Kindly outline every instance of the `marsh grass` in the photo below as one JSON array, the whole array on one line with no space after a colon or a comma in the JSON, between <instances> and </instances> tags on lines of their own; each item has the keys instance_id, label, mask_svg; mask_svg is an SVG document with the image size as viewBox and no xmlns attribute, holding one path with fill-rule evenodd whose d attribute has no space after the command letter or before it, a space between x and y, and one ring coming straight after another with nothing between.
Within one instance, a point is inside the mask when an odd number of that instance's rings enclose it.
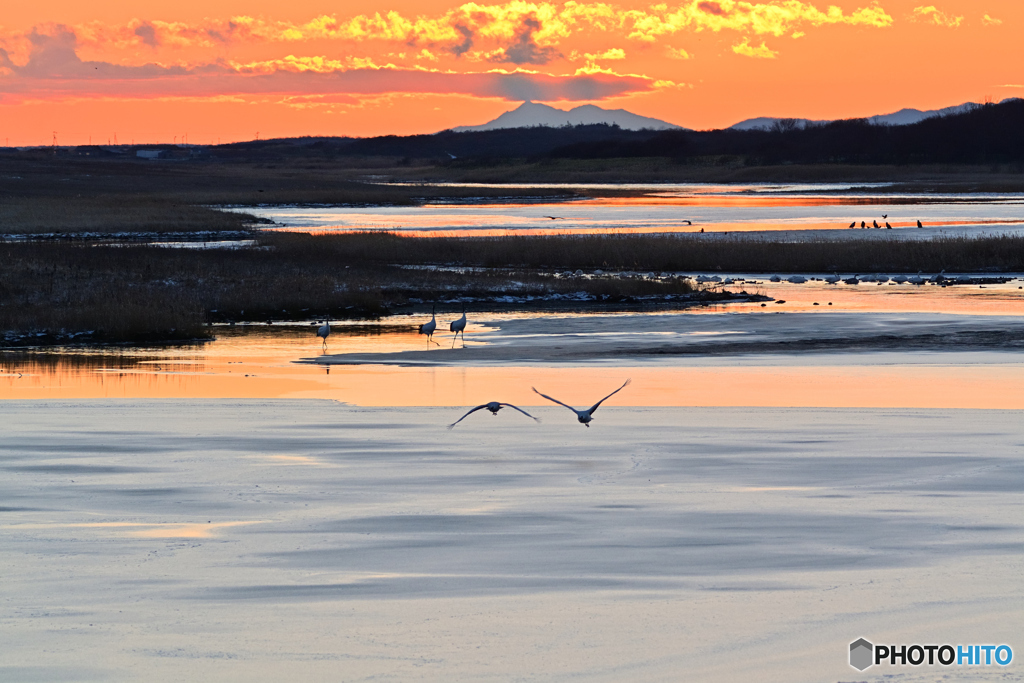
<instances>
[{"instance_id":1,"label":"marsh grass","mask_svg":"<svg viewBox=\"0 0 1024 683\"><path fill-rule=\"evenodd\" d=\"M457 265L490 268L510 267L557 270L593 269L686 272L728 271L738 272L916 272L1024 271L1024 237L939 237L929 240L873 240L817 239L796 242L693 235L564 235L550 236L518 235L503 237L411 237L379 232L309 236L302 233L264 233L259 240L266 246L305 260L353 265L378 264Z\"/></svg>"},{"instance_id":2,"label":"marsh grass","mask_svg":"<svg viewBox=\"0 0 1024 683\"><path fill-rule=\"evenodd\" d=\"M490 268L463 272L447 269L407 269L388 259L394 250L368 257L375 241L356 238L362 245L358 254L338 256L348 239L328 245L318 237L301 236L255 247L232 250L189 250L144 246L114 246L67 242L0 242L0 344L59 343L84 335L90 341L149 342L201 338L209 334L205 323L219 321L261 321L330 318L337 319L377 318L413 301L443 301L461 297L484 299L506 296L541 297L582 292L609 302L644 296L677 297L695 293L690 282L680 278L652 279L641 277L561 277L531 268ZM703 299L714 300L725 298L721 293L707 292Z\"/></svg>"}]
</instances>

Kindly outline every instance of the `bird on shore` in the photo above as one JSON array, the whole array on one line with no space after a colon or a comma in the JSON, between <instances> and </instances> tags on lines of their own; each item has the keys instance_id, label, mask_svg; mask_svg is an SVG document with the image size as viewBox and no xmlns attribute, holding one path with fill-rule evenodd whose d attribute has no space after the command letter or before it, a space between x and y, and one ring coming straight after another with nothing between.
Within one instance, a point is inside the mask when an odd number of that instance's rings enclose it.
<instances>
[{"instance_id":1,"label":"bird on shore","mask_svg":"<svg viewBox=\"0 0 1024 683\"><path fill-rule=\"evenodd\" d=\"M878 221L873 221L873 226L876 230L877 229L880 227L877 222Z\"/></svg>"},{"instance_id":2,"label":"bird on shore","mask_svg":"<svg viewBox=\"0 0 1024 683\"><path fill-rule=\"evenodd\" d=\"M919 220L917 220L917 228L923 228L923 225L921 221Z\"/></svg>"},{"instance_id":3,"label":"bird on shore","mask_svg":"<svg viewBox=\"0 0 1024 683\"><path fill-rule=\"evenodd\" d=\"M447 427L450 431L456 425L471 414L479 410L484 409L488 410L495 416L504 407L509 407L514 409L529 417L539 423L540 420L514 405L500 402L493 401L488 403L480 405L470 410L458 420Z\"/></svg>"},{"instance_id":4,"label":"bird on shore","mask_svg":"<svg viewBox=\"0 0 1024 683\"><path fill-rule=\"evenodd\" d=\"M465 347L464 331L467 325L467 320L465 308L464 306L462 317L450 323L450 331L454 333L452 348L454 348L455 341L458 337L459 333L462 333L463 343Z\"/></svg>"},{"instance_id":5,"label":"bird on shore","mask_svg":"<svg viewBox=\"0 0 1024 683\"><path fill-rule=\"evenodd\" d=\"M856 221L855 221L850 224L849 228L851 228L851 229L856 227Z\"/></svg>"},{"instance_id":6,"label":"bird on shore","mask_svg":"<svg viewBox=\"0 0 1024 683\"><path fill-rule=\"evenodd\" d=\"M921 271L919 269L917 275L909 277L908 280L909 283L915 285L923 285L926 280L923 276Z\"/></svg>"},{"instance_id":7,"label":"bird on shore","mask_svg":"<svg viewBox=\"0 0 1024 683\"><path fill-rule=\"evenodd\" d=\"M616 393L617 393L631 383L631 379L627 379L625 383L620 387L607 396L603 398L591 407L584 411L576 409L554 398L539 392L536 388L531 387L533 391L544 398L567 408L576 414L579 422L589 428L589 424L592 420L592 415L602 403Z\"/></svg>"},{"instance_id":8,"label":"bird on shore","mask_svg":"<svg viewBox=\"0 0 1024 683\"><path fill-rule=\"evenodd\" d=\"M887 222L885 222L885 225L886 229L892 229L892 226Z\"/></svg>"},{"instance_id":9,"label":"bird on shore","mask_svg":"<svg viewBox=\"0 0 1024 683\"><path fill-rule=\"evenodd\" d=\"M419 326L419 334L423 334L427 336L428 343L433 342L440 345L432 339L432 336L437 327L435 309L432 305L432 320Z\"/></svg>"},{"instance_id":10,"label":"bird on shore","mask_svg":"<svg viewBox=\"0 0 1024 683\"><path fill-rule=\"evenodd\" d=\"M327 342L327 338L330 334L330 330L329 319L323 322L325 323L317 328L317 333L318 338L323 338L323 348L326 349Z\"/></svg>"},{"instance_id":11,"label":"bird on shore","mask_svg":"<svg viewBox=\"0 0 1024 683\"><path fill-rule=\"evenodd\" d=\"M862 221L860 226L862 229L866 228L866 222L864 221Z\"/></svg>"}]
</instances>

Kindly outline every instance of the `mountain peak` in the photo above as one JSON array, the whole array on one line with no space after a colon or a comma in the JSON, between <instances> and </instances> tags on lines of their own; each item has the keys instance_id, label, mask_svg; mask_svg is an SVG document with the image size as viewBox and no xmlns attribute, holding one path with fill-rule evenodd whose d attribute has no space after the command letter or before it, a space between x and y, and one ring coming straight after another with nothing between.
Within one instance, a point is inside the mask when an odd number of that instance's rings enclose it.
<instances>
[{"instance_id":1,"label":"mountain peak","mask_svg":"<svg viewBox=\"0 0 1024 683\"><path fill-rule=\"evenodd\" d=\"M455 132L464 132L544 126L551 127L560 127L568 125L591 125L598 124L615 125L627 130L637 130L648 129L657 130L680 129L681 127L661 120L641 116L622 109L608 110L592 104L578 106L569 110L564 110L548 105L527 100L514 109L506 112L490 122L475 126L462 126L451 129Z\"/></svg>"}]
</instances>

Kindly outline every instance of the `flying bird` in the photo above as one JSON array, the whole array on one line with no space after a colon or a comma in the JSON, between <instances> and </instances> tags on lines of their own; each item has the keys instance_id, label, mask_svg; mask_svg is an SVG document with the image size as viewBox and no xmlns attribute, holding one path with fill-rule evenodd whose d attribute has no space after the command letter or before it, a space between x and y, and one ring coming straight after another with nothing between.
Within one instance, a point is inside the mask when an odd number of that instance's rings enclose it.
<instances>
[{"instance_id":1,"label":"flying bird","mask_svg":"<svg viewBox=\"0 0 1024 683\"><path fill-rule=\"evenodd\" d=\"M437 343L431 338L437 326L436 321L436 316L432 305L432 320L419 326L419 334L426 334L428 342L432 342Z\"/></svg>"},{"instance_id":2,"label":"flying bird","mask_svg":"<svg viewBox=\"0 0 1024 683\"><path fill-rule=\"evenodd\" d=\"M883 215L882 216L883 220L887 219L887 214Z\"/></svg>"},{"instance_id":3,"label":"flying bird","mask_svg":"<svg viewBox=\"0 0 1024 683\"><path fill-rule=\"evenodd\" d=\"M326 348L327 337L329 336L330 332L329 320L324 322L324 324L318 327L317 334L318 338L323 338L323 348L327 349Z\"/></svg>"},{"instance_id":4,"label":"flying bird","mask_svg":"<svg viewBox=\"0 0 1024 683\"><path fill-rule=\"evenodd\" d=\"M524 414L539 423L540 420L521 409L511 404L499 402L491 402L477 406L470 410L458 420L447 427L449 430L471 414L479 410L484 409L489 410L495 416L504 407L510 407Z\"/></svg>"},{"instance_id":5,"label":"flying bird","mask_svg":"<svg viewBox=\"0 0 1024 683\"><path fill-rule=\"evenodd\" d=\"M616 393L617 393L631 383L631 379L627 379L625 383L620 387L607 396L603 398L586 411L577 410L566 404L540 392L533 387L531 387L533 391L544 398L569 409L575 413L579 422L589 428L589 424L592 420L592 415L602 403Z\"/></svg>"},{"instance_id":6,"label":"flying bird","mask_svg":"<svg viewBox=\"0 0 1024 683\"><path fill-rule=\"evenodd\" d=\"M552 220L557 220L561 219L564 220L567 218L563 217L546 215L542 217L548 218Z\"/></svg>"},{"instance_id":7,"label":"flying bird","mask_svg":"<svg viewBox=\"0 0 1024 683\"><path fill-rule=\"evenodd\" d=\"M464 331L467 325L467 318L464 306L462 317L459 319L455 320L450 323L450 331L454 333L452 348L454 348L455 341L458 337L459 333L462 333L463 341L465 346Z\"/></svg>"},{"instance_id":8,"label":"flying bird","mask_svg":"<svg viewBox=\"0 0 1024 683\"><path fill-rule=\"evenodd\" d=\"M683 219L687 225L692 225L692 221Z\"/></svg>"}]
</instances>

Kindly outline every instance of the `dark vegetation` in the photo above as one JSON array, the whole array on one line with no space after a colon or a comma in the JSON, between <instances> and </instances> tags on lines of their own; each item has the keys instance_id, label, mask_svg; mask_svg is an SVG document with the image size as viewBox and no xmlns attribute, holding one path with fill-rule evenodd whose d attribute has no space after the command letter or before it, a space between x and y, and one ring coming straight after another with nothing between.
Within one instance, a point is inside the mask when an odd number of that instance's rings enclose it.
<instances>
[{"instance_id":1,"label":"dark vegetation","mask_svg":"<svg viewBox=\"0 0 1024 683\"><path fill-rule=\"evenodd\" d=\"M845 120L801 128L783 123L770 130L665 131L643 140L618 140L573 142L552 151L549 156L567 158L666 157L682 161L740 159L747 165L810 164L1016 164L1018 173L1024 171L1024 100L1011 100L1003 103L980 106L961 114L932 118L907 126L873 126L865 120Z\"/></svg>"},{"instance_id":2,"label":"dark vegetation","mask_svg":"<svg viewBox=\"0 0 1024 683\"><path fill-rule=\"evenodd\" d=\"M301 235L271 234L257 247L232 250L184 250L141 245L120 247L68 242L0 242L0 346L80 341L136 342L193 339L209 336L206 322L314 319L377 318L403 305L463 297L485 300L508 296L549 299L585 293L592 299L612 302L647 297L708 301L730 298L720 293L695 293L690 281L680 278L556 277L542 270L517 268L469 270L411 269L396 265L390 259L396 250L385 250L374 256L373 244L389 244L382 236L323 238ZM416 238L394 238L406 242L405 252L418 252Z\"/></svg>"},{"instance_id":3,"label":"dark vegetation","mask_svg":"<svg viewBox=\"0 0 1024 683\"><path fill-rule=\"evenodd\" d=\"M233 250L183 250L140 245L120 247L68 242L0 242L0 328L6 345L76 341L147 341L203 338L209 333L204 324L216 321L375 318L405 306L469 298L486 303L510 296L548 301L586 296L592 301L619 302L672 301L679 305L726 300L731 296L717 291L700 291L678 274L699 271L750 272L917 272L1024 271L1024 237L938 238L931 241L825 240L792 243L665 235L522 236L494 238L417 238L384 233L363 233L320 236L292 233L266 233L255 247Z\"/></svg>"}]
</instances>

